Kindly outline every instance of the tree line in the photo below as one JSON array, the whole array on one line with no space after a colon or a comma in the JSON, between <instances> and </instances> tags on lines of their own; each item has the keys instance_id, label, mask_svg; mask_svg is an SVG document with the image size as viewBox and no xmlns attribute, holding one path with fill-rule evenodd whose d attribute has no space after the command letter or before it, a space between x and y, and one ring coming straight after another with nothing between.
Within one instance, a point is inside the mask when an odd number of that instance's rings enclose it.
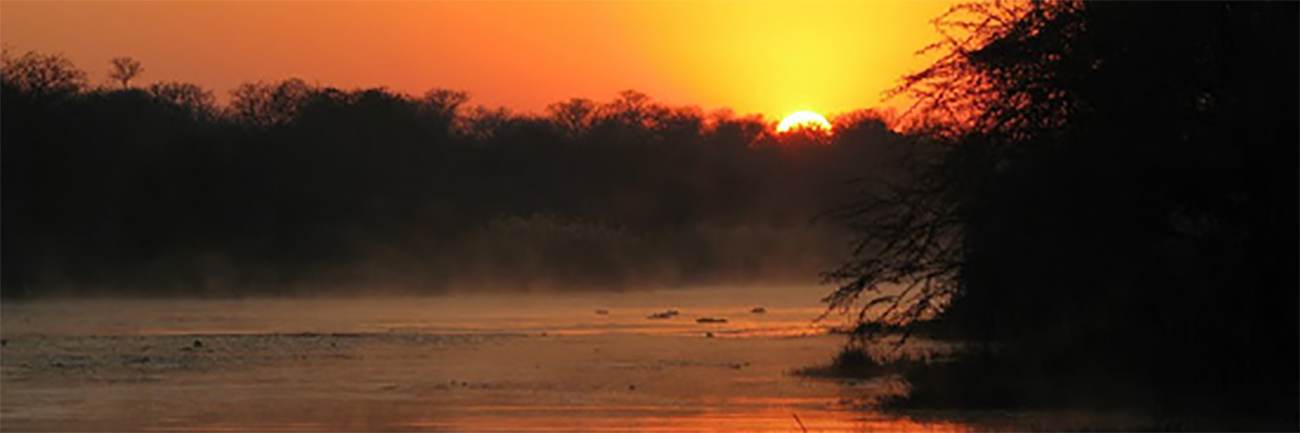
<instances>
[{"instance_id":1,"label":"tree line","mask_svg":"<svg viewBox=\"0 0 1300 433\"><path fill-rule=\"evenodd\" d=\"M767 275L767 268L803 259L802 278L815 277L816 267L841 249L835 238L804 233L817 213L853 195L844 182L859 176L891 176L908 142L873 111L857 111L838 116L833 134L811 129L779 134L763 116L666 106L637 91L625 91L604 102L578 98L557 102L538 115L472 105L466 92L438 89L414 96L381 88L339 89L296 79L241 84L222 105L211 91L184 81L141 84L146 68L133 58L111 59L108 86L90 86L84 72L60 55L6 52L3 60L2 207L3 293L8 296L34 295L58 287L156 293L193 293L214 277L236 291L277 291L293 283L409 277L423 287L444 287L470 269L485 268L478 277L513 273L507 264L536 268L536 276L517 269L518 279L615 285L641 279L675 285L734 274ZM491 230L518 230L522 220L535 235L511 237ZM646 270L670 268L671 278ZM542 269L570 269L557 277Z\"/></svg>"}]
</instances>

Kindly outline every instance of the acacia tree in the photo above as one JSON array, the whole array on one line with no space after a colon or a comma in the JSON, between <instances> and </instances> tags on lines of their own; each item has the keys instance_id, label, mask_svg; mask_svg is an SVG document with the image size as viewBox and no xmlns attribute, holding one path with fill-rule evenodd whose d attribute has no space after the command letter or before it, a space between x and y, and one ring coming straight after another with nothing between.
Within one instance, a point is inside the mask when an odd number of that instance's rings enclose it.
<instances>
[{"instance_id":1,"label":"acacia tree","mask_svg":"<svg viewBox=\"0 0 1300 433\"><path fill-rule=\"evenodd\" d=\"M216 102L212 93L195 84L179 82L158 82L150 85L146 90L149 95L156 99L167 103L182 110L189 116L196 120L205 121L214 119L218 110Z\"/></svg>"},{"instance_id":2,"label":"acacia tree","mask_svg":"<svg viewBox=\"0 0 1300 433\"><path fill-rule=\"evenodd\" d=\"M977 302L972 293L984 296L986 316L1034 316L1048 310L1023 305L1038 301L1033 293L1003 294L987 286L1010 286L1000 282L989 282L989 270L1013 259L1003 245L1020 245L1001 230L1039 206L1029 196L1019 195L1020 184L1038 182L1045 188L1053 181L1050 176L1029 182L1067 146L1091 146L1083 135L1083 115L1096 108L1088 104L1089 91L1105 58L1085 29L1088 5L1075 1L1020 2L998 1L958 5L934 21L942 40L923 49L943 53L937 61L922 71L906 76L893 95L906 94L918 102L902 116L902 124L927 147L937 151L932 159L917 161L908 184L891 186L884 194L866 194L858 204L840 209L836 214L849 220L858 232L851 261L824 276L840 287L824 300L837 310L856 313L861 339L869 340L880 335L879 331L945 313L961 297L967 305ZM1051 221L1071 225L1078 221ZM1069 193L1060 189L1054 198ZM976 293L970 285L983 285Z\"/></svg>"},{"instance_id":3,"label":"acacia tree","mask_svg":"<svg viewBox=\"0 0 1300 433\"><path fill-rule=\"evenodd\" d=\"M754 146L769 133L769 126L766 120L760 115L755 114L742 117L737 117L734 112L729 109L720 109L710 114L707 126L707 140L710 146L719 148L737 150L746 149Z\"/></svg>"},{"instance_id":4,"label":"acacia tree","mask_svg":"<svg viewBox=\"0 0 1300 433\"><path fill-rule=\"evenodd\" d=\"M985 355L909 377L920 400L961 405L1000 399L1014 405L1066 402L1078 396L1056 390L1085 389L1101 402L1147 395L1139 404L1176 410L1216 410L1282 416L1295 429L1297 276L1296 142L1297 6L1293 3L1213 3L1155 4L1062 2L982 3L960 7L939 21L955 34L938 46L949 49L936 65L907 78L903 89L920 99L911 125L937 142L942 154L921 169L922 180L843 212L862 230L860 255L827 277L842 284L828 299L834 306L859 313L862 341L878 335L885 324L907 323L940 312L963 338L998 343ZM902 295L881 288L892 283L903 285ZM964 378L928 382L924 375Z\"/></svg>"},{"instance_id":5,"label":"acacia tree","mask_svg":"<svg viewBox=\"0 0 1300 433\"><path fill-rule=\"evenodd\" d=\"M601 123L639 131L650 130L656 126L656 121L660 119L668 112L667 108L657 103L644 93L634 90L620 91L615 99L598 107L596 115Z\"/></svg>"},{"instance_id":6,"label":"acacia tree","mask_svg":"<svg viewBox=\"0 0 1300 433\"><path fill-rule=\"evenodd\" d=\"M0 73L6 86L12 86L24 94L38 100L47 96L74 94L84 88L86 81L86 73L77 69L71 61L60 55L27 52L15 58L6 49L0 57Z\"/></svg>"},{"instance_id":7,"label":"acacia tree","mask_svg":"<svg viewBox=\"0 0 1300 433\"><path fill-rule=\"evenodd\" d=\"M422 115L439 136L451 133L462 106L469 101L469 94L465 92L446 89L431 89L418 102Z\"/></svg>"},{"instance_id":8,"label":"acacia tree","mask_svg":"<svg viewBox=\"0 0 1300 433\"><path fill-rule=\"evenodd\" d=\"M481 142L488 142L496 138L498 134L506 130L510 124L516 121L517 117L512 114L510 110L504 107L490 108L482 106L476 106L468 111L464 116L458 117L455 127L457 134Z\"/></svg>"},{"instance_id":9,"label":"acacia tree","mask_svg":"<svg viewBox=\"0 0 1300 433\"><path fill-rule=\"evenodd\" d=\"M883 193L863 192L858 203L835 210L833 214L848 221L857 234L849 261L824 275L824 281L839 285L825 300L833 310L852 315L859 325L853 339L856 344L878 338L885 329L902 326L939 314L964 288L963 270L969 250L965 227L978 195L999 155L989 138L1023 138L1032 131L1024 126L1057 125L1063 120L1058 116L1039 117L1032 107L1061 98L1058 93L1042 91L1051 68L1040 69L1025 56L1006 56L1000 53L1012 47L1024 47L1024 38L1049 32L1062 21L1055 18L1076 8L1074 3L983 2L956 6L933 22L944 38L921 52L940 51L944 53L932 66L906 77L892 95L906 94L918 100L902 119L916 137L928 137L921 145L944 147L939 157L918 162L908 183L888 185Z\"/></svg>"},{"instance_id":10,"label":"acacia tree","mask_svg":"<svg viewBox=\"0 0 1300 433\"><path fill-rule=\"evenodd\" d=\"M572 98L567 101L553 103L547 106L547 110L550 114L551 120L567 134L570 140L577 140L586 134L591 127L597 107L593 101L583 98Z\"/></svg>"},{"instance_id":11,"label":"acacia tree","mask_svg":"<svg viewBox=\"0 0 1300 433\"><path fill-rule=\"evenodd\" d=\"M935 65L907 77L899 91L920 101L907 116L914 134L927 138L939 155L922 162L913 181L839 211L859 232L854 258L825 276L840 287L826 299L833 308L855 315L861 325L855 342L872 340L889 327L939 315L958 319L964 337L1006 344L1016 355L999 358L1008 372L1034 365L1069 365L1033 373L1062 390L1107 379L1126 384L1150 384L1162 404L1179 405L1195 399L1252 410L1295 410L1296 212L1296 5L1276 3L1151 4L1058 2L985 2L961 6L936 21L946 38L931 49L945 50ZM1117 384L1103 393L1125 394Z\"/></svg>"},{"instance_id":12,"label":"acacia tree","mask_svg":"<svg viewBox=\"0 0 1300 433\"><path fill-rule=\"evenodd\" d=\"M109 78L120 84L121 88L125 89L130 87L130 82L143 73L144 69L140 61L129 57L115 57L110 60L111 69L110 67Z\"/></svg>"},{"instance_id":13,"label":"acacia tree","mask_svg":"<svg viewBox=\"0 0 1300 433\"><path fill-rule=\"evenodd\" d=\"M291 78L274 84L261 82L242 84L231 92L232 98L230 107L236 119L256 127L270 127L286 125L294 119L298 111L314 92L314 88L301 79Z\"/></svg>"}]
</instances>

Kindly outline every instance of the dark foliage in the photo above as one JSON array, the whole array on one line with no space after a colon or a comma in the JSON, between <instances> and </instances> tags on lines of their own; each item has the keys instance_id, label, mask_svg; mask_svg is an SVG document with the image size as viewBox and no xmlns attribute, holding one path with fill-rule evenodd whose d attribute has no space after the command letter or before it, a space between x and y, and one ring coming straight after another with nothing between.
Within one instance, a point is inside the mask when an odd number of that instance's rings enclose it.
<instances>
[{"instance_id":1,"label":"dark foliage","mask_svg":"<svg viewBox=\"0 0 1300 433\"><path fill-rule=\"evenodd\" d=\"M2 287L4 296L41 295L57 289L182 295L279 293L290 289L353 286L434 290L456 284L571 287L677 284L789 274L804 278L841 252L843 241L823 224L810 229L810 217L852 192L843 182L865 170L890 168L880 158L899 153L906 142L875 117L858 113L841 119L842 140L823 146L793 146L761 118L663 106L632 90L605 104L577 98L552 105L544 118L469 105L466 93L437 89L418 97L377 89L336 90L296 79L243 84L233 91L228 106L219 106L210 92L193 84L168 82L134 86L143 67L128 59L117 61L124 72L113 89L86 89L84 75L62 57L30 53L5 59L3 71L3 144Z\"/></svg>"},{"instance_id":2,"label":"dark foliage","mask_svg":"<svg viewBox=\"0 0 1300 433\"><path fill-rule=\"evenodd\" d=\"M935 47L949 53L932 67L908 78L904 89L921 98L913 124L935 139L939 155L922 168L917 181L845 211L862 233L859 257L828 277L843 284L828 300L868 321L891 325L938 315L970 339L1002 350L983 350L962 363L913 375L914 397L943 406L1028 406L1130 402L1150 409L1188 412L1206 410L1279 416L1294 430L1300 401L1298 241L1298 69L1300 59L1297 3L1085 3L1064 1L1033 3L994 2L961 6L937 22L952 37ZM911 288L897 296L888 286Z\"/></svg>"}]
</instances>

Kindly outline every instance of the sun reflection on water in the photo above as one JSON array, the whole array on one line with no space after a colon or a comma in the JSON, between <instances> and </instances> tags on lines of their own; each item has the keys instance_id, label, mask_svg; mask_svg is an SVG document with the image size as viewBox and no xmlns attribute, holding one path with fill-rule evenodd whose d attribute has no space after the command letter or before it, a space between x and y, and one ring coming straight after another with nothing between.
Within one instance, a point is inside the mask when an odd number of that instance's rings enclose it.
<instances>
[{"instance_id":1,"label":"sun reflection on water","mask_svg":"<svg viewBox=\"0 0 1300 433\"><path fill-rule=\"evenodd\" d=\"M555 432L583 431L588 432L771 432L949 432L954 433L974 431L969 425L947 421L920 421L904 416L892 416L875 412L809 408L809 404L834 405L832 400L799 398L788 399L778 398L756 399L739 398L722 404L696 408L646 405L620 405L524 406L512 405L467 407L459 408L460 415L439 419L424 419L411 421L405 426L417 429L443 429L455 431L510 432L516 431Z\"/></svg>"}]
</instances>

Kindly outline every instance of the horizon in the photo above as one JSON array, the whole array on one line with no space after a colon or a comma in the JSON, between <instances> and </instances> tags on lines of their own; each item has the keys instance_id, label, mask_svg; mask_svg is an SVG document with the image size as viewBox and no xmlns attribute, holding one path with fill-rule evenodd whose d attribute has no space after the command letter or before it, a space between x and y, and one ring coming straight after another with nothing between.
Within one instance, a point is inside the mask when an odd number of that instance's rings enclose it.
<instances>
[{"instance_id":1,"label":"horizon","mask_svg":"<svg viewBox=\"0 0 1300 433\"><path fill-rule=\"evenodd\" d=\"M0 2L0 301L0 425L16 431L665 431L761 432L990 431L1300 431L1300 273L1298 108L1300 2L1090 2L1081 0L937 2L121 2Z\"/></svg>"},{"instance_id":2,"label":"horizon","mask_svg":"<svg viewBox=\"0 0 1300 433\"><path fill-rule=\"evenodd\" d=\"M314 85L344 89L382 88L414 96L436 88L468 92L471 104L529 114L542 114L548 104L575 98L605 100L632 88L668 106L693 106L708 112L725 109L777 119L803 109L827 115L865 109L899 109L910 104L904 98L886 99L884 93L898 85L900 76L917 71L932 59L916 52L940 38L931 21L956 2L768 2L739 4L724 2L375 2L276 2L234 3L182 2L70 2L4 2L0 7L0 41L11 54L31 51L64 55L86 73L89 85L105 85L111 57L133 57L145 66L138 83L173 81L194 83L210 91L224 105L239 84L299 78Z\"/></svg>"}]
</instances>

